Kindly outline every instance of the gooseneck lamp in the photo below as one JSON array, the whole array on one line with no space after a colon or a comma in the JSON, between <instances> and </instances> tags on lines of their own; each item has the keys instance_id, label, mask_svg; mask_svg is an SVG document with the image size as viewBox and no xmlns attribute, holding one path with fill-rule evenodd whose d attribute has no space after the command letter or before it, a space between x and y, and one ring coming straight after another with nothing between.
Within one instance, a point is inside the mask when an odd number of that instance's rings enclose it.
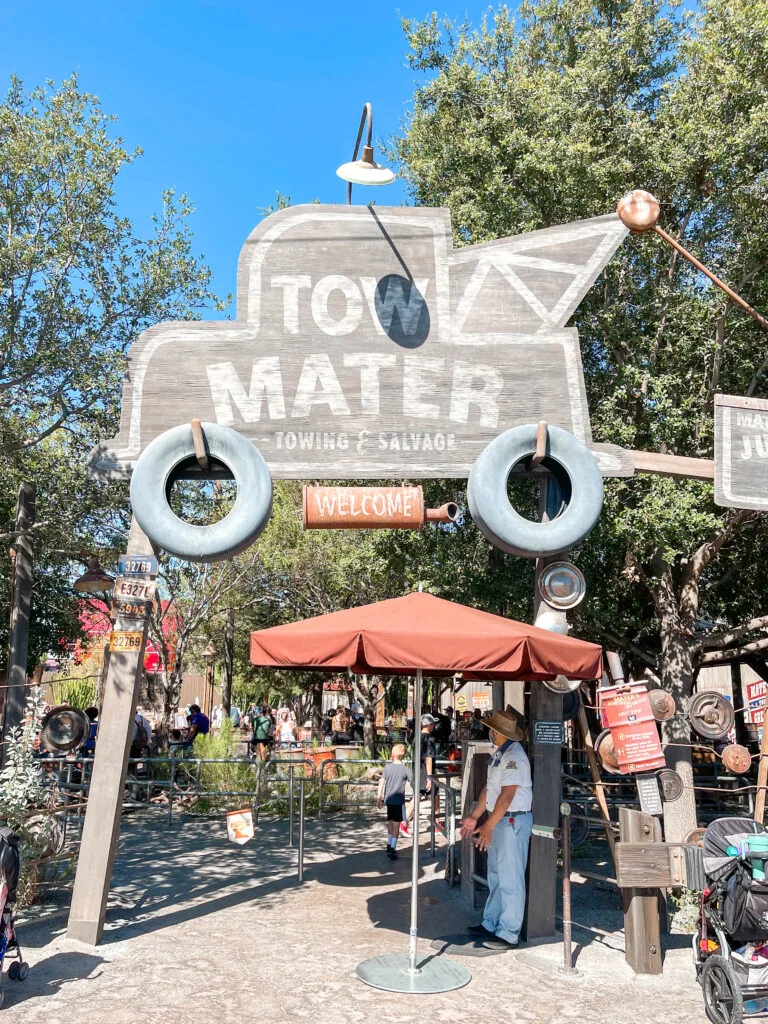
<instances>
[{"instance_id":1,"label":"gooseneck lamp","mask_svg":"<svg viewBox=\"0 0 768 1024\"><path fill-rule=\"evenodd\" d=\"M336 172L339 177L348 182L347 195L347 204L351 206L352 184L369 185L384 185L392 183L396 177L395 173L388 168L375 162L372 141L372 109L370 103L365 103L362 114L351 161L340 166ZM362 156L358 160L358 154L363 130L367 126L366 142L363 147Z\"/></svg>"}]
</instances>

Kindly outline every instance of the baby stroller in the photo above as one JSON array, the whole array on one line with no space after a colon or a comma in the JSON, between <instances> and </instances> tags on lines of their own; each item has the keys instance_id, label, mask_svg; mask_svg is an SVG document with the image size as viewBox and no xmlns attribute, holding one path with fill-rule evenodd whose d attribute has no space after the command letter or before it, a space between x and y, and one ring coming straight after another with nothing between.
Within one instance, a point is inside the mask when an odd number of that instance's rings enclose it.
<instances>
[{"instance_id":1,"label":"baby stroller","mask_svg":"<svg viewBox=\"0 0 768 1024\"><path fill-rule=\"evenodd\" d=\"M0 827L0 982L4 959L11 954L14 958L7 972L9 980L22 981L27 977L29 966L23 959L22 952L17 939L12 909L16 894L20 870L20 858L18 846L18 835L9 827ZM0 986L0 1007L5 996L3 990Z\"/></svg>"},{"instance_id":2,"label":"baby stroller","mask_svg":"<svg viewBox=\"0 0 768 1024\"><path fill-rule=\"evenodd\" d=\"M693 944L697 979L702 987L706 1015L713 1024L739 1024L745 1014L761 1012L768 999L768 948L763 948L768 942L768 880L765 875L768 858L768 831L750 818L718 818L707 827L703 841L703 862L707 883L700 899L700 912Z\"/></svg>"}]
</instances>

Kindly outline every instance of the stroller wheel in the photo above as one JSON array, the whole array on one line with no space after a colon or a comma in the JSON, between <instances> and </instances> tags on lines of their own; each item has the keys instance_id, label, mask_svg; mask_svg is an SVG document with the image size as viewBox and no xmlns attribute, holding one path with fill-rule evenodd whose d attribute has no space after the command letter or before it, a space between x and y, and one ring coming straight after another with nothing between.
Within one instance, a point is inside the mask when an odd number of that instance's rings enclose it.
<instances>
[{"instance_id":1,"label":"stroller wheel","mask_svg":"<svg viewBox=\"0 0 768 1024\"><path fill-rule=\"evenodd\" d=\"M19 980L20 966L19 962L15 960L9 965L8 971L8 979L14 981Z\"/></svg>"},{"instance_id":2,"label":"stroller wheel","mask_svg":"<svg viewBox=\"0 0 768 1024\"><path fill-rule=\"evenodd\" d=\"M741 989L730 961L720 955L711 955L704 963L701 973L701 979L706 1015L713 1024L741 1024L743 1012L743 999Z\"/></svg>"},{"instance_id":3,"label":"stroller wheel","mask_svg":"<svg viewBox=\"0 0 768 1024\"><path fill-rule=\"evenodd\" d=\"M29 964L26 962L22 962L19 966L18 977L18 981L23 982L27 978L29 971Z\"/></svg>"}]
</instances>

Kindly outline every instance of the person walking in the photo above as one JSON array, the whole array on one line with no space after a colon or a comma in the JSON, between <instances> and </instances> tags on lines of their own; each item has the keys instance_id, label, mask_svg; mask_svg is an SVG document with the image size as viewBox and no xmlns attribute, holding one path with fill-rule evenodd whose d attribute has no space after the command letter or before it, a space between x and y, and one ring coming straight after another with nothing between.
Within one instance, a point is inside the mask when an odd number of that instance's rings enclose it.
<instances>
[{"instance_id":1,"label":"person walking","mask_svg":"<svg viewBox=\"0 0 768 1024\"><path fill-rule=\"evenodd\" d=\"M391 859L397 859L396 847L400 825L403 821L406 798L406 782L413 786L413 777L411 769L403 764L406 751L404 744L395 744L391 750L391 762L384 767L379 784L377 803L378 810L386 804L388 829L387 856Z\"/></svg>"},{"instance_id":2,"label":"person walking","mask_svg":"<svg viewBox=\"0 0 768 1024\"><path fill-rule=\"evenodd\" d=\"M529 760L522 745L526 735L514 713L496 710L484 719L495 747L488 766L487 783L470 815L462 820L461 837L477 836L477 848L488 853L487 875L488 893L482 923L467 929L470 933L494 944L512 947L518 945L525 907L525 876L532 825L532 780ZM479 822L487 811L487 821Z\"/></svg>"},{"instance_id":3,"label":"person walking","mask_svg":"<svg viewBox=\"0 0 768 1024\"><path fill-rule=\"evenodd\" d=\"M421 717L420 768L420 792L419 796L422 800L430 793L434 785L433 779L436 756L436 745L434 735L437 719L429 713L424 713ZM408 835L408 824L413 818L417 796L414 791L414 797L408 809L407 820L402 829L403 834ZM439 792L435 799L435 818L439 809Z\"/></svg>"},{"instance_id":4,"label":"person walking","mask_svg":"<svg viewBox=\"0 0 768 1024\"><path fill-rule=\"evenodd\" d=\"M266 712L267 708L255 709L252 718L253 729L252 742L252 747L257 756L260 761L266 761L269 744L270 730L272 726L272 722Z\"/></svg>"}]
</instances>

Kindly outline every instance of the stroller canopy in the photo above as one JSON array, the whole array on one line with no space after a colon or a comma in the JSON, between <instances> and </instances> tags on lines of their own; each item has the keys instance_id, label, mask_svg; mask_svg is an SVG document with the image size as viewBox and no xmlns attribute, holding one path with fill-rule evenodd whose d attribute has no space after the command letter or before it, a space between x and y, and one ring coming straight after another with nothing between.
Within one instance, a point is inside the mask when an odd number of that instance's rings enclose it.
<instances>
[{"instance_id":1,"label":"stroller canopy","mask_svg":"<svg viewBox=\"0 0 768 1024\"><path fill-rule=\"evenodd\" d=\"M739 861L726 853L728 846L739 847L742 841L754 835L766 835L767 831L764 826L747 817L729 817L715 820L706 828L703 841L703 864L707 877L713 881L723 880L736 870Z\"/></svg>"}]
</instances>

